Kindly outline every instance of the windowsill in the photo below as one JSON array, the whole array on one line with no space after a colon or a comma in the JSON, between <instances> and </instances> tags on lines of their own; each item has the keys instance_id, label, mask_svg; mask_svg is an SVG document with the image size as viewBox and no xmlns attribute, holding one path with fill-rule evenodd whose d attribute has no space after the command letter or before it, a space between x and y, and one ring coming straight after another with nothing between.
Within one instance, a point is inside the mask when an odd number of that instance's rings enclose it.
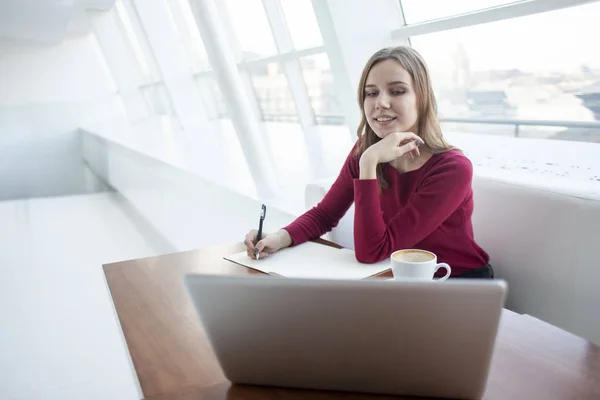
<instances>
[{"instance_id":1,"label":"windowsill","mask_svg":"<svg viewBox=\"0 0 600 400\"><path fill-rule=\"evenodd\" d=\"M219 167L207 168L211 161L197 155L198 147L193 145L189 145L189 135L184 134L177 121L169 117L156 116L132 123L125 119L116 119L93 125L80 127L85 131L149 157L158 160L178 169L229 189L244 196L267 204L293 216L299 216L304 210L304 191L305 183L281 185L278 194L271 198L259 198L246 167L241 168L235 165L228 167L224 166L225 162L217 157L215 161ZM228 149L234 154L233 158L239 158L239 149ZM206 141L201 141L196 145L205 145ZM231 140L225 140L231 146Z\"/></svg>"},{"instance_id":2,"label":"windowsill","mask_svg":"<svg viewBox=\"0 0 600 400\"><path fill-rule=\"evenodd\" d=\"M253 183L248 179L242 179L236 177L223 158L222 151L215 151L207 137L209 133L205 132L184 133L176 119L164 116L156 116L132 123L125 119L117 119L80 128L145 155L159 160L177 168L193 174L198 175L207 180L233 190L243 195L256 198L256 190Z\"/></svg>"},{"instance_id":3,"label":"windowsill","mask_svg":"<svg viewBox=\"0 0 600 400\"><path fill-rule=\"evenodd\" d=\"M225 187L250 198L261 201L292 215L299 215L305 211L304 192L307 183L313 181L306 171L308 160L301 158L281 166L283 171L278 194L272 198L259 198L244 163L240 148L232 145L235 141L230 138L224 141L228 159L224 161L218 153L212 161L199 156L200 148L205 151L206 137L200 137L195 144L189 139L195 135L185 134L175 121L167 117L154 117L132 124L126 120L116 120L83 128L88 131L141 153ZM447 140L464 151L473 163L476 175L505 182L585 198L600 200L600 144L539 139L531 139L449 132L445 134ZM329 168L325 180L334 180L349 148L350 142L341 144L335 154L327 151L338 144L335 138L324 139ZM271 143L272 151L290 151L285 149L279 149L289 138L284 141ZM301 130L291 126L291 135L301 134ZM284 163L285 157L274 157L273 162ZM235 134L225 128L223 134L231 136ZM328 127L322 126L324 136ZM281 127L286 125L277 125L278 134Z\"/></svg>"},{"instance_id":4,"label":"windowsill","mask_svg":"<svg viewBox=\"0 0 600 400\"><path fill-rule=\"evenodd\" d=\"M510 183L580 197L600 200L600 143L577 142L543 139L518 138L467 133L448 132L445 135L452 144L462 149L474 164L474 171L477 175Z\"/></svg>"}]
</instances>

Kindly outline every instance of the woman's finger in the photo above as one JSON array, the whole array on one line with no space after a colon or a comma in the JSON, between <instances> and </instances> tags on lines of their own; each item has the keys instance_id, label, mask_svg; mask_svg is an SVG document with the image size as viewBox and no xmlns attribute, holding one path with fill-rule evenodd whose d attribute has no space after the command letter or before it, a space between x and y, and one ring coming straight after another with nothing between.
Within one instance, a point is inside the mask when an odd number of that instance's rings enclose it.
<instances>
[{"instance_id":1,"label":"woman's finger","mask_svg":"<svg viewBox=\"0 0 600 400\"><path fill-rule=\"evenodd\" d=\"M252 230L248 232L245 237L244 243L250 243L252 248L254 247L254 243L256 240L258 233L256 230Z\"/></svg>"},{"instance_id":2,"label":"woman's finger","mask_svg":"<svg viewBox=\"0 0 600 400\"><path fill-rule=\"evenodd\" d=\"M408 141L413 141L418 140L421 138L415 134L411 132L402 132L397 138L399 143L405 143Z\"/></svg>"},{"instance_id":3,"label":"woman's finger","mask_svg":"<svg viewBox=\"0 0 600 400\"><path fill-rule=\"evenodd\" d=\"M403 155L407 153L410 153L417 149L417 141L413 141L408 143L407 143L397 148L400 155Z\"/></svg>"},{"instance_id":4,"label":"woman's finger","mask_svg":"<svg viewBox=\"0 0 600 400\"><path fill-rule=\"evenodd\" d=\"M411 134L411 136L409 137L402 138L402 139L398 141L397 146L399 146L399 147L409 143L418 142L422 143L422 139L419 137L415 135Z\"/></svg>"},{"instance_id":5,"label":"woman's finger","mask_svg":"<svg viewBox=\"0 0 600 400\"><path fill-rule=\"evenodd\" d=\"M262 259L268 257L269 253L265 252L260 252L259 255L259 259Z\"/></svg>"},{"instance_id":6,"label":"woman's finger","mask_svg":"<svg viewBox=\"0 0 600 400\"><path fill-rule=\"evenodd\" d=\"M258 249L261 252L265 251L266 244L265 243L264 239L262 240L257 242L255 246L254 247Z\"/></svg>"},{"instance_id":7,"label":"woman's finger","mask_svg":"<svg viewBox=\"0 0 600 400\"><path fill-rule=\"evenodd\" d=\"M250 251L254 249L254 245L252 241L247 237L246 238L244 241L244 243L247 249Z\"/></svg>"},{"instance_id":8,"label":"woman's finger","mask_svg":"<svg viewBox=\"0 0 600 400\"><path fill-rule=\"evenodd\" d=\"M268 257L270 253L266 251L260 251L258 255L258 259L262 259ZM256 259L256 257L253 251L248 250L247 253L248 256L253 259Z\"/></svg>"}]
</instances>

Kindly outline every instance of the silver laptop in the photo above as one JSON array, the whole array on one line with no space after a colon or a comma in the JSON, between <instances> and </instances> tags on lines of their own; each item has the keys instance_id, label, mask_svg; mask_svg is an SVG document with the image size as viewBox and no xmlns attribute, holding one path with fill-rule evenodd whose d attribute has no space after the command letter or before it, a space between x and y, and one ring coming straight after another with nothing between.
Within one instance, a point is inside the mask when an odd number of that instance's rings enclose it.
<instances>
[{"instance_id":1,"label":"silver laptop","mask_svg":"<svg viewBox=\"0 0 600 400\"><path fill-rule=\"evenodd\" d=\"M484 394L506 291L506 283L502 281L459 280L442 282L417 282L376 279L362 280L322 280L278 278L267 276L224 276L186 275L185 283L212 346L226 376L232 383L386 394L480 399Z\"/></svg>"}]
</instances>

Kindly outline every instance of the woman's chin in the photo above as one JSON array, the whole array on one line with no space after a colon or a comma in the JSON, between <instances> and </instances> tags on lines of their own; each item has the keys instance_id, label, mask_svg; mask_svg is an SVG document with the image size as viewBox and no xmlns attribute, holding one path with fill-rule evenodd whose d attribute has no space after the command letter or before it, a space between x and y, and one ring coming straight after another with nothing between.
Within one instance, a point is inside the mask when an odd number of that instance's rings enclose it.
<instances>
[{"instance_id":1,"label":"woman's chin","mask_svg":"<svg viewBox=\"0 0 600 400\"><path fill-rule=\"evenodd\" d=\"M369 124L374 133L381 139L385 138L387 136L391 133L396 132L404 132L407 128L404 126L400 126L396 120L395 123L387 126L379 126L377 123Z\"/></svg>"},{"instance_id":2,"label":"woman's chin","mask_svg":"<svg viewBox=\"0 0 600 400\"><path fill-rule=\"evenodd\" d=\"M375 134L381 139L385 138L385 137L394 132L395 132L399 131L396 129L384 130L379 130L381 129L376 130L374 129Z\"/></svg>"}]
</instances>

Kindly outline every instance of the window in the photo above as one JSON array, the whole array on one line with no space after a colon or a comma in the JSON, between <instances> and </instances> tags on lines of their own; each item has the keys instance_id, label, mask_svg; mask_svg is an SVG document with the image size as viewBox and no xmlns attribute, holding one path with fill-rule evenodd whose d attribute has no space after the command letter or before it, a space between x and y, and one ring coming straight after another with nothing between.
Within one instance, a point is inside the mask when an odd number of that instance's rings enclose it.
<instances>
[{"instance_id":1,"label":"window","mask_svg":"<svg viewBox=\"0 0 600 400\"><path fill-rule=\"evenodd\" d=\"M242 58L245 60L275 55L277 51L268 20L261 0L225 0L225 2L229 16L236 35L237 41L243 54Z\"/></svg>"},{"instance_id":2,"label":"window","mask_svg":"<svg viewBox=\"0 0 600 400\"><path fill-rule=\"evenodd\" d=\"M294 102L291 95L288 82L280 64L273 62L265 65L249 67L251 79L259 104L263 120L268 121L291 122L298 122L299 120Z\"/></svg>"},{"instance_id":3,"label":"window","mask_svg":"<svg viewBox=\"0 0 600 400\"><path fill-rule=\"evenodd\" d=\"M173 116L175 113L168 92L162 83L139 87L142 93L152 114L157 115L166 115Z\"/></svg>"},{"instance_id":4,"label":"window","mask_svg":"<svg viewBox=\"0 0 600 400\"><path fill-rule=\"evenodd\" d=\"M600 97L600 53L595 50L600 32L597 16L600 12L600 2L565 9L448 31L412 37L410 42L424 57L431 71L433 83L442 117L483 118L584 122L584 127L576 123L571 126L527 126L511 127L496 125L470 125L463 128L476 133L508 134L509 130L525 137L591 141L600 142L600 112L597 101Z\"/></svg>"},{"instance_id":5,"label":"window","mask_svg":"<svg viewBox=\"0 0 600 400\"><path fill-rule=\"evenodd\" d=\"M140 83L139 90L145 100L146 104L151 115L163 115L174 116L175 112L171 98L167 89L162 82L162 78L148 39L145 33L135 6L131 0L117 0L115 6L120 28L130 47L134 55L138 65L141 78Z\"/></svg>"},{"instance_id":6,"label":"window","mask_svg":"<svg viewBox=\"0 0 600 400\"><path fill-rule=\"evenodd\" d=\"M226 102L222 92L214 76L212 75L196 75L195 80L203 101L209 119L214 120L224 118L228 118L229 116Z\"/></svg>"},{"instance_id":7,"label":"window","mask_svg":"<svg viewBox=\"0 0 600 400\"><path fill-rule=\"evenodd\" d=\"M188 0L171 0L167 2L170 7L175 27L179 35L180 41L188 59L191 67L194 73L209 70L210 66L207 54Z\"/></svg>"},{"instance_id":8,"label":"window","mask_svg":"<svg viewBox=\"0 0 600 400\"><path fill-rule=\"evenodd\" d=\"M456 0L450 1L428 0L400 0L407 25L461 14L511 3L515 1L505 0Z\"/></svg>"},{"instance_id":9,"label":"window","mask_svg":"<svg viewBox=\"0 0 600 400\"><path fill-rule=\"evenodd\" d=\"M317 55L300 58L303 76L311 103L312 108L318 124L344 124L344 118L341 106L338 100L333 77L327 55L323 53Z\"/></svg>"},{"instance_id":10,"label":"window","mask_svg":"<svg viewBox=\"0 0 600 400\"><path fill-rule=\"evenodd\" d=\"M310 0L280 0L282 9L293 44L295 50L313 47L321 46L323 43L318 24Z\"/></svg>"},{"instance_id":11,"label":"window","mask_svg":"<svg viewBox=\"0 0 600 400\"><path fill-rule=\"evenodd\" d=\"M124 36L127 40L134 54L140 69L140 74L143 79L143 83L152 83L160 81L161 77L152 52L135 7L130 0L116 0L115 7L120 24L120 28L124 31Z\"/></svg>"}]
</instances>

